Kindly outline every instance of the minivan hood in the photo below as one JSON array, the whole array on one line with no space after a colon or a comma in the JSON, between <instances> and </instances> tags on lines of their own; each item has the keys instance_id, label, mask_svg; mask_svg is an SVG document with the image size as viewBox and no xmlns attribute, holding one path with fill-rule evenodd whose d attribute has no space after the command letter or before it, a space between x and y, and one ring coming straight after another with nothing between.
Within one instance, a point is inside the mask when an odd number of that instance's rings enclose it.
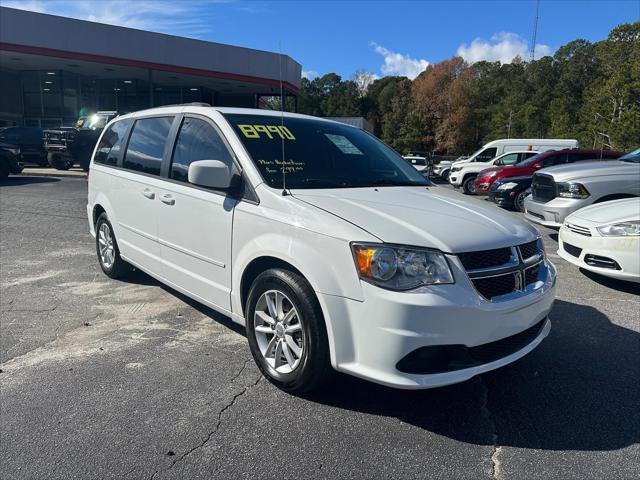
<instances>
[{"instance_id":1,"label":"minivan hood","mask_svg":"<svg viewBox=\"0 0 640 480\"><path fill-rule=\"evenodd\" d=\"M500 248L528 242L538 237L536 229L513 214L474 202L463 201L458 193L437 187L374 187L364 188L313 190L293 190L292 195L298 199L331 213L361 228L387 243L435 248L448 253L455 253Z\"/></svg>"},{"instance_id":2,"label":"minivan hood","mask_svg":"<svg viewBox=\"0 0 640 480\"><path fill-rule=\"evenodd\" d=\"M640 164L615 160L604 160L602 161L585 161L546 168L538 171L541 173L547 174L552 176L556 182L606 175L624 175L640 171Z\"/></svg>"}]
</instances>

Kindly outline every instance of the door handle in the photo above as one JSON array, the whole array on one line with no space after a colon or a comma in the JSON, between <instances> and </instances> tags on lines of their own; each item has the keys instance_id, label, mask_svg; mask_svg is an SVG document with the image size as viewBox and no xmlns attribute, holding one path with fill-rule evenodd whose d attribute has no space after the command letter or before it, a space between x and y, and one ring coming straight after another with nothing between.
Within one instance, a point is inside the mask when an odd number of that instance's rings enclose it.
<instances>
[{"instance_id":1,"label":"door handle","mask_svg":"<svg viewBox=\"0 0 640 480\"><path fill-rule=\"evenodd\" d=\"M155 193L149 189L145 189L142 193L146 198L150 199L154 199L155 197Z\"/></svg>"},{"instance_id":2,"label":"door handle","mask_svg":"<svg viewBox=\"0 0 640 480\"><path fill-rule=\"evenodd\" d=\"M160 196L160 200L164 203L168 205L174 205L175 203L175 199L169 194L164 194Z\"/></svg>"}]
</instances>

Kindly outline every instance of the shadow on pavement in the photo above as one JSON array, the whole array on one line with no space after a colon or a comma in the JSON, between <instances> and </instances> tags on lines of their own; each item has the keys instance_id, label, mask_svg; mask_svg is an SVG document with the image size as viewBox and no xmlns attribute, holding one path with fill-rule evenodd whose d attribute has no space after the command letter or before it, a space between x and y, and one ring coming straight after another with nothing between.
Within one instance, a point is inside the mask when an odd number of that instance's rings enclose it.
<instances>
[{"instance_id":1,"label":"shadow on pavement","mask_svg":"<svg viewBox=\"0 0 640 480\"><path fill-rule=\"evenodd\" d=\"M35 184L55 182L59 182L61 180L59 178L49 177L25 176L10 176L7 178L0 180L0 187L5 186L19 186L31 184Z\"/></svg>"},{"instance_id":2,"label":"shadow on pavement","mask_svg":"<svg viewBox=\"0 0 640 480\"><path fill-rule=\"evenodd\" d=\"M395 418L403 422L459 441L481 445L493 445L493 438L486 432L495 431L498 445L543 450L576 450L595 451L620 449L640 442L640 333L614 324L598 310L593 307L557 300L551 313L552 327L551 333L536 350L513 364L453 386L421 391L407 391L388 388L345 375L337 375L334 381L322 389L303 396L306 400L350 411ZM156 281L142 272L136 272L128 281L149 285L155 284L176 296L203 314L236 332L245 335L245 329L225 316Z\"/></svg>"},{"instance_id":3,"label":"shadow on pavement","mask_svg":"<svg viewBox=\"0 0 640 480\"><path fill-rule=\"evenodd\" d=\"M584 269L580 268L580 272L587 277L600 285L614 290L637 295L640 295L640 283L636 283L627 281L620 280L604 276Z\"/></svg>"},{"instance_id":4,"label":"shadow on pavement","mask_svg":"<svg viewBox=\"0 0 640 480\"><path fill-rule=\"evenodd\" d=\"M308 400L343 409L375 415L395 417L401 421L459 441L483 445L492 445L492 437L473 428L482 416L492 425L498 437L497 444L504 446L550 450L581 450L594 451L619 449L640 442L640 381L640 333L612 324L606 316L592 307L558 301L551 316L553 325L550 335L535 351L513 364L454 386L424 391L404 391L390 389L342 375L326 389L306 396Z\"/></svg>"}]
</instances>

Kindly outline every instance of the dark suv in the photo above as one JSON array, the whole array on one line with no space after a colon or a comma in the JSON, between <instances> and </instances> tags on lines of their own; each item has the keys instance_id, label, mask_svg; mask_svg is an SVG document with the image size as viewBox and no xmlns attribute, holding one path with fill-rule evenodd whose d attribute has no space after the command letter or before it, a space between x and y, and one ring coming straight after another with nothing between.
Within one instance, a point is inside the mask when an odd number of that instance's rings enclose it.
<instances>
[{"instance_id":1,"label":"dark suv","mask_svg":"<svg viewBox=\"0 0 640 480\"><path fill-rule=\"evenodd\" d=\"M44 147L43 138L43 133L42 129L35 127L4 127L0 129L0 142L11 145L19 149L19 155L17 159L19 162L41 166L48 166L47 153Z\"/></svg>"},{"instance_id":2,"label":"dark suv","mask_svg":"<svg viewBox=\"0 0 640 480\"><path fill-rule=\"evenodd\" d=\"M60 170L66 170L78 163L83 170L88 171L90 158L96 143L103 129L110 120L117 116L117 112L111 111L103 111L80 117L74 127L62 127L58 129L44 130L44 142L48 158L48 163L53 167Z\"/></svg>"},{"instance_id":3,"label":"dark suv","mask_svg":"<svg viewBox=\"0 0 640 480\"><path fill-rule=\"evenodd\" d=\"M3 179L9 176L9 174L17 174L21 173L23 166L19 160L20 152L20 148L10 144L0 143L0 179Z\"/></svg>"}]
</instances>

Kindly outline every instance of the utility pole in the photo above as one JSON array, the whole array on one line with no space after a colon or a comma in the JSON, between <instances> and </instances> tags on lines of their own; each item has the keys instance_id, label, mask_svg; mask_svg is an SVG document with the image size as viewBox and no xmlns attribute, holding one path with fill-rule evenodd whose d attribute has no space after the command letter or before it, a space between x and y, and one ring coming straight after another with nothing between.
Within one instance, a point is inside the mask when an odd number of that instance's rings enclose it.
<instances>
[{"instance_id":1,"label":"utility pole","mask_svg":"<svg viewBox=\"0 0 640 480\"><path fill-rule=\"evenodd\" d=\"M535 48L537 40L537 33L539 16L540 0L536 0L536 11L535 15L534 22L532 37L530 55L529 62L533 61L535 57Z\"/></svg>"},{"instance_id":2,"label":"utility pole","mask_svg":"<svg viewBox=\"0 0 640 480\"><path fill-rule=\"evenodd\" d=\"M512 115L513 111L511 109L510 111L508 125L508 133L507 138L510 139L510 135L512 122Z\"/></svg>"}]
</instances>

